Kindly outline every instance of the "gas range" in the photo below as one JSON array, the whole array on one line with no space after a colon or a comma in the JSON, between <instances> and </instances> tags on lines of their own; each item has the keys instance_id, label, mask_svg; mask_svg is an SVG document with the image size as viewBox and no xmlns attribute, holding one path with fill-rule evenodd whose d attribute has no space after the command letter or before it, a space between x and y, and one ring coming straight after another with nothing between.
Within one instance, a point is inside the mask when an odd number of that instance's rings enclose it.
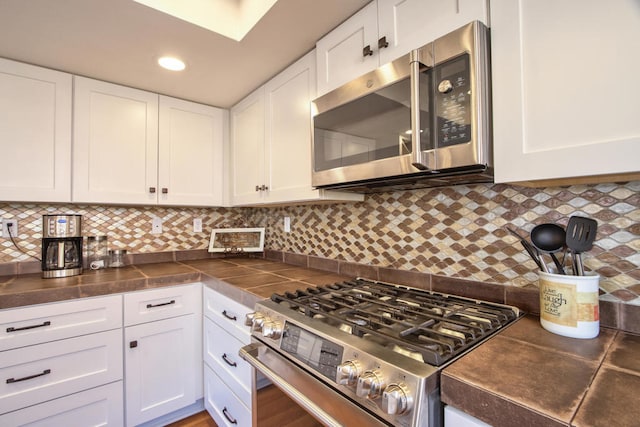
<instances>
[{"instance_id":1,"label":"gas range","mask_svg":"<svg viewBox=\"0 0 640 427\"><path fill-rule=\"evenodd\" d=\"M520 316L519 310L514 307L364 279L354 280L283 294L274 294L271 299L259 302L247 319L252 328L253 347L243 349L242 356L261 371L271 369L263 362L278 359L284 367L285 376L305 375L315 379L307 384L316 383L332 396L333 404L311 408L310 412L327 425L346 425L339 412L332 413L331 408L339 398L354 404L378 425L407 426L442 426L442 411L439 395L439 371L444 366ZM287 384L291 392L305 401L305 394L319 392L299 390L308 386ZM252 361L262 356L263 361Z\"/></svg>"}]
</instances>

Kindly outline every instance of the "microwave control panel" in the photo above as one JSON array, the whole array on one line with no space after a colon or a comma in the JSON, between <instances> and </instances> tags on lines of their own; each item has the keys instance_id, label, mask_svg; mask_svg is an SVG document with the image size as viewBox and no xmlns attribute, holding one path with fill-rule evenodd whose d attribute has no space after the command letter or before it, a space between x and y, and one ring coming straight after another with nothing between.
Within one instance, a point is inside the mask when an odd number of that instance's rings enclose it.
<instances>
[{"instance_id":1,"label":"microwave control panel","mask_svg":"<svg viewBox=\"0 0 640 427\"><path fill-rule=\"evenodd\" d=\"M436 147L445 147L465 143L471 141L471 93L469 63L469 58L466 54L441 64L434 68L435 99L435 109L437 113Z\"/></svg>"}]
</instances>

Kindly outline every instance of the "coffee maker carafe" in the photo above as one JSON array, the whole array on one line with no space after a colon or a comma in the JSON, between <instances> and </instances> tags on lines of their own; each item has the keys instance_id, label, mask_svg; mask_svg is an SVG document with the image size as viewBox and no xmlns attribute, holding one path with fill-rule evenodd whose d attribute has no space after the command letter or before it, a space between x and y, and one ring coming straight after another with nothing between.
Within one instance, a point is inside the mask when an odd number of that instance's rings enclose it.
<instances>
[{"instance_id":1,"label":"coffee maker carafe","mask_svg":"<svg viewBox=\"0 0 640 427\"><path fill-rule=\"evenodd\" d=\"M81 229L82 215L43 215L42 263L43 278L57 278L77 275L82 273L83 257Z\"/></svg>"}]
</instances>

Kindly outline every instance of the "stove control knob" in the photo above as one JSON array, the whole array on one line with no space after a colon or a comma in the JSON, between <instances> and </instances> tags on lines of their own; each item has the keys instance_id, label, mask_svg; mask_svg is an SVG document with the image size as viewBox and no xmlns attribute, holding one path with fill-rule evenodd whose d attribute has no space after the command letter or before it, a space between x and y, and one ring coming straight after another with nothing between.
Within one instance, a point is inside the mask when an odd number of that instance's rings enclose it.
<instances>
[{"instance_id":1,"label":"stove control knob","mask_svg":"<svg viewBox=\"0 0 640 427\"><path fill-rule=\"evenodd\" d=\"M390 415L400 415L410 410L412 405L412 396L404 383L393 383L386 387L382 395L382 407L383 411Z\"/></svg>"},{"instance_id":2,"label":"stove control knob","mask_svg":"<svg viewBox=\"0 0 640 427\"><path fill-rule=\"evenodd\" d=\"M258 313L254 312L251 312L246 314L244 324L247 326L252 326L253 324L253 320Z\"/></svg>"},{"instance_id":3,"label":"stove control knob","mask_svg":"<svg viewBox=\"0 0 640 427\"><path fill-rule=\"evenodd\" d=\"M356 386L358 378L362 370L360 362L357 360L349 360L337 366L336 373L337 371L336 380L337 383L343 385L352 386L350 387Z\"/></svg>"},{"instance_id":4,"label":"stove control knob","mask_svg":"<svg viewBox=\"0 0 640 427\"><path fill-rule=\"evenodd\" d=\"M356 393L358 397L367 397L374 400L380 396L385 386L384 380L380 371L376 370L366 370L358 379Z\"/></svg>"},{"instance_id":5,"label":"stove control knob","mask_svg":"<svg viewBox=\"0 0 640 427\"><path fill-rule=\"evenodd\" d=\"M252 329L254 331L258 331L262 330L264 323L266 319L264 315L264 314L257 312L252 314L247 315L248 319L250 315L251 317Z\"/></svg>"},{"instance_id":6,"label":"stove control knob","mask_svg":"<svg viewBox=\"0 0 640 427\"><path fill-rule=\"evenodd\" d=\"M283 327L282 322L277 320L265 319L262 328L262 335L266 338L270 338L275 340L280 338L282 334Z\"/></svg>"}]
</instances>

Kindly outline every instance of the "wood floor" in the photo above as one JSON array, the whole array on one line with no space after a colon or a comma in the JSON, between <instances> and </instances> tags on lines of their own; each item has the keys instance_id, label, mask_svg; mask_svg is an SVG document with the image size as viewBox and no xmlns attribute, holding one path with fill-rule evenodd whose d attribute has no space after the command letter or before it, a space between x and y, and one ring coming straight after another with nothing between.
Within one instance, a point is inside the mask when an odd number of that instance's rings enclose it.
<instances>
[{"instance_id":1,"label":"wood floor","mask_svg":"<svg viewBox=\"0 0 640 427\"><path fill-rule=\"evenodd\" d=\"M258 391L257 400L258 398L258 423L260 427L323 427L318 422L276 387L272 385ZM172 424L166 427L217 427L217 425L207 412L208 411L204 411Z\"/></svg>"},{"instance_id":2,"label":"wood floor","mask_svg":"<svg viewBox=\"0 0 640 427\"><path fill-rule=\"evenodd\" d=\"M168 427L217 427L217 425L207 412L208 411L203 411L199 413L184 419L175 423L170 424Z\"/></svg>"}]
</instances>

